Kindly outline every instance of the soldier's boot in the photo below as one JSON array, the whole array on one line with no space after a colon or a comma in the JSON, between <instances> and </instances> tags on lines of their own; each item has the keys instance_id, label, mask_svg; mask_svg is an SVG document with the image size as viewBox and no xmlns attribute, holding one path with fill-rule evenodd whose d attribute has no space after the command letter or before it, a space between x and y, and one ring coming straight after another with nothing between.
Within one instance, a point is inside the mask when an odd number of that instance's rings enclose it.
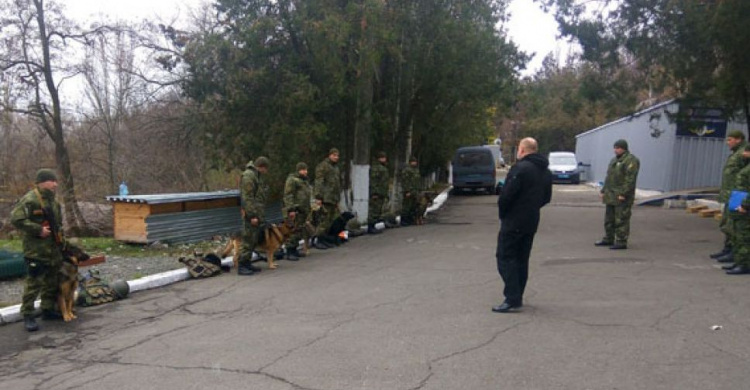
<instances>
[{"instance_id":1,"label":"soldier's boot","mask_svg":"<svg viewBox=\"0 0 750 390\"><path fill-rule=\"evenodd\" d=\"M717 258L716 259L717 262L722 263L733 263L734 261L734 257L732 252L730 251L729 253Z\"/></svg>"},{"instance_id":2,"label":"soldier's boot","mask_svg":"<svg viewBox=\"0 0 750 390\"><path fill-rule=\"evenodd\" d=\"M370 223L372 224L368 224L367 233L370 234L379 234L382 232L376 228L374 223Z\"/></svg>"},{"instance_id":3,"label":"soldier's boot","mask_svg":"<svg viewBox=\"0 0 750 390\"><path fill-rule=\"evenodd\" d=\"M289 248L291 249L287 249L286 255L286 259L290 261L298 261L300 257L297 248Z\"/></svg>"},{"instance_id":4,"label":"soldier's boot","mask_svg":"<svg viewBox=\"0 0 750 390\"><path fill-rule=\"evenodd\" d=\"M610 245L609 249L614 250L622 250L627 249L627 243L625 242L621 242L621 241L619 242L615 242L611 247Z\"/></svg>"},{"instance_id":5,"label":"soldier's boot","mask_svg":"<svg viewBox=\"0 0 750 390\"><path fill-rule=\"evenodd\" d=\"M715 259L717 259L726 255L730 253L731 251L731 247L729 246L724 246L724 247L721 251L714 253L710 255L710 258Z\"/></svg>"},{"instance_id":6,"label":"soldier's boot","mask_svg":"<svg viewBox=\"0 0 750 390\"><path fill-rule=\"evenodd\" d=\"M31 332L37 331L39 328L38 324L33 316L25 316L24 319L24 326L26 330L26 331Z\"/></svg>"},{"instance_id":7,"label":"soldier's boot","mask_svg":"<svg viewBox=\"0 0 750 390\"><path fill-rule=\"evenodd\" d=\"M283 248L279 248L274 254L274 260L281 260L285 257L285 253Z\"/></svg>"},{"instance_id":8,"label":"soldier's boot","mask_svg":"<svg viewBox=\"0 0 750 390\"><path fill-rule=\"evenodd\" d=\"M47 320L61 320L64 318L63 317L61 313L54 310L42 310L42 314L41 315L42 319Z\"/></svg>"}]
</instances>

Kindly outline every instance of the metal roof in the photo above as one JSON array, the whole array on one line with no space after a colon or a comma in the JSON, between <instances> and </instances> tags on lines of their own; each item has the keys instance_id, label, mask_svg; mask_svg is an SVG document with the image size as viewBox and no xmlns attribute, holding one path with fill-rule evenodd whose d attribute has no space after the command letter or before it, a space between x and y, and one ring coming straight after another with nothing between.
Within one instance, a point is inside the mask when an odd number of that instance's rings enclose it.
<instances>
[{"instance_id":1,"label":"metal roof","mask_svg":"<svg viewBox=\"0 0 750 390\"><path fill-rule=\"evenodd\" d=\"M106 199L111 202L121 202L134 203L155 204L172 203L188 201L200 201L227 198L234 198L239 197L239 190L230 190L228 191L202 192L188 193L163 194L141 195L115 196L107 196Z\"/></svg>"}]
</instances>

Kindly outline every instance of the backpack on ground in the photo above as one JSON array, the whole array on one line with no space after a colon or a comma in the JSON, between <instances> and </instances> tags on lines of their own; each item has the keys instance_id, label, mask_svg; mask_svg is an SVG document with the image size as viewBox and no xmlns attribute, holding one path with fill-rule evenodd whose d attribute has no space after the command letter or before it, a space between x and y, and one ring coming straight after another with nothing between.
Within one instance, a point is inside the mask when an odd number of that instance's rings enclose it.
<instances>
[{"instance_id":1,"label":"backpack on ground","mask_svg":"<svg viewBox=\"0 0 750 390\"><path fill-rule=\"evenodd\" d=\"M114 301L118 299L117 292L104 280L100 277L98 271L94 270L90 270L85 276L80 277L79 281L78 296L76 303L79 306L91 306Z\"/></svg>"},{"instance_id":2,"label":"backpack on ground","mask_svg":"<svg viewBox=\"0 0 750 390\"><path fill-rule=\"evenodd\" d=\"M189 273L192 278L200 278L211 277L217 275L221 273L221 268L209 262L200 259L180 257L178 261L182 263L186 266Z\"/></svg>"}]
</instances>

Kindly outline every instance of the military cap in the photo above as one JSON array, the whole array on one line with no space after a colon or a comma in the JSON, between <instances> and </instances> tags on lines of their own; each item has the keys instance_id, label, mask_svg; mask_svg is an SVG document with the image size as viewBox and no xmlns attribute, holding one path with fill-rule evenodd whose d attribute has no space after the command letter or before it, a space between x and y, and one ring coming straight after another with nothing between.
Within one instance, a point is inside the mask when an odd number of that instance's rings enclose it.
<instances>
[{"instance_id":1,"label":"military cap","mask_svg":"<svg viewBox=\"0 0 750 390\"><path fill-rule=\"evenodd\" d=\"M743 132L739 130L732 130L734 131L730 131L727 135L727 137L735 138L744 140L745 138L745 136Z\"/></svg>"},{"instance_id":2,"label":"military cap","mask_svg":"<svg viewBox=\"0 0 750 390\"><path fill-rule=\"evenodd\" d=\"M307 164L303 162L299 162L298 164L297 162L296 169L297 171L304 170L308 169L308 168Z\"/></svg>"},{"instance_id":3,"label":"military cap","mask_svg":"<svg viewBox=\"0 0 750 390\"><path fill-rule=\"evenodd\" d=\"M616 148L620 148L626 150L628 150L628 145L627 141L623 139L619 139L614 143L614 147Z\"/></svg>"},{"instance_id":4,"label":"military cap","mask_svg":"<svg viewBox=\"0 0 750 390\"><path fill-rule=\"evenodd\" d=\"M255 160L254 165L257 167L266 167L266 169L269 165L269 159L266 157L263 156L259 157Z\"/></svg>"},{"instance_id":5,"label":"military cap","mask_svg":"<svg viewBox=\"0 0 750 390\"><path fill-rule=\"evenodd\" d=\"M50 169L41 169L37 171L36 176L36 183L40 183L48 181L58 181L57 176L54 170Z\"/></svg>"},{"instance_id":6,"label":"military cap","mask_svg":"<svg viewBox=\"0 0 750 390\"><path fill-rule=\"evenodd\" d=\"M383 151L381 151L377 153L377 157L378 159L381 158L386 158L387 156L385 152Z\"/></svg>"},{"instance_id":7,"label":"military cap","mask_svg":"<svg viewBox=\"0 0 750 390\"><path fill-rule=\"evenodd\" d=\"M336 148L331 148L328 153L329 155L334 154L340 154L339 150Z\"/></svg>"},{"instance_id":8,"label":"military cap","mask_svg":"<svg viewBox=\"0 0 750 390\"><path fill-rule=\"evenodd\" d=\"M417 158L415 156L411 156L409 159L410 164L412 162L417 162Z\"/></svg>"}]
</instances>

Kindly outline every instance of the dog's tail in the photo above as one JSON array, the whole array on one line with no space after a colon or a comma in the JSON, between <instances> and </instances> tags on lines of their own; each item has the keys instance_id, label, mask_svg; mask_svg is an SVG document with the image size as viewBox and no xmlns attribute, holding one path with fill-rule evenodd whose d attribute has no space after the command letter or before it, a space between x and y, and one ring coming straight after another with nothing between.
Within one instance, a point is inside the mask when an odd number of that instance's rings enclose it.
<instances>
[{"instance_id":1,"label":"dog's tail","mask_svg":"<svg viewBox=\"0 0 750 390\"><path fill-rule=\"evenodd\" d=\"M283 243L284 239L283 235L278 227L274 224L268 229L268 232L269 236L272 235L279 241L277 242Z\"/></svg>"}]
</instances>

